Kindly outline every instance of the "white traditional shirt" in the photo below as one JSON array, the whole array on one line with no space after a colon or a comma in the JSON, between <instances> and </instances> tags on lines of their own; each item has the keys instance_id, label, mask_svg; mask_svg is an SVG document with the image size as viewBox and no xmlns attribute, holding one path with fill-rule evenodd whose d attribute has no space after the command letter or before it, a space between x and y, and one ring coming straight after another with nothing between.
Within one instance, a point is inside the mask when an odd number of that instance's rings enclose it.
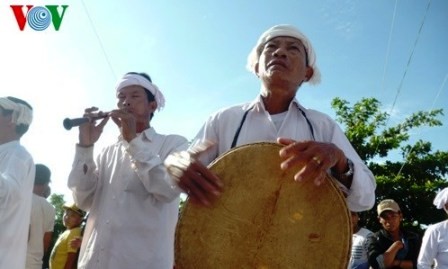
<instances>
[{"instance_id":1,"label":"white traditional shirt","mask_svg":"<svg viewBox=\"0 0 448 269\"><path fill-rule=\"evenodd\" d=\"M0 269L19 268L25 268L25 264L30 217L32 195L35 173L35 166L32 157L24 147L17 140L0 145Z\"/></svg>"},{"instance_id":2,"label":"white traditional shirt","mask_svg":"<svg viewBox=\"0 0 448 269\"><path fill-rule=\"evenodd\" d=\"M200 160L207 165L216 158L230 149L240 126L240 131L236 141L236 146L257 142L264 142L268 141L275 142L278 137L285 137L300 141L311 140L333 143L341 149L354 165L354 172L352 184L346 199L348 207L351 211L359 212L371 209L375 201L375 192L376 184L374 176L356 152L337 123L328 116L320 112L302 107L295 98L291 103L281 126L278 130L265 108L260 95L252 102L223 109L210 116L196 137L191 147L204 140L215 142L218 145L211 148L199 156ZM249 110L242 126L243 115Z\"/></svg>"},{"instance_id":3,"label":"white traditional shirt","mask_svg":"<svg viewBox=\"0 0 448 269\"><path fill-rule=\"evenodd\" d=\"M42 268L44 252L44 244L43 246L44 235L48 232L53 232L54 228L55 218L55 210L53 206L44 198L33 193L32 197L32 201L31 220L30 224L28 244L27 248L26 269L40 269Z\"/></svg>"},{"instance_id":4,"label":"white traditional shirt","mask_svg":"<svg viewBox=\"0 0 448 269\"><path fill-rule=\"evenodd\" d=\"M441 269L448 268L448 221L444 221L429 226L425 232L422 241L421 249L420 250L417 264L417 268L420 269L438 268ZM436 266L432 267L433 263Z\"/></svg>"},{"instance_id":5,"label":"white traditional shirt","mask_svg":"<svg viewBox=\"0 0 448 269\"><path fill-rule=\"evenodd\" d=\"M173 269L174 260L174 234L178 216L180 191L172 180L163 164L164 159L171 153L184 150L189 146L186 138L176 135L159 135L151 128L140 134L129 143L122 139L102 151L97 158L95 163L93 157L93 147L89 148L77 147L72 170L69 176L68 186L73 192L75 203L82 209L90 212L83 237L78 269L104 268L112 269L135 268Z\"/></svg>"},{"instance_id":6,"label":"white traditional shirt","mask_svg":"<svg viewBox=\"0 0 448 269\"><path fill-rule=\"evenodd\" d=\"M368 237L373 234L372 231L369 230L365 228L360 228L357 232L352 235L352 242L351 255L350 257L348 269L356 268L358 266L362 264L368 264ZM366 269L369 266L367 265Z\"/></svg>"}]
</instances>

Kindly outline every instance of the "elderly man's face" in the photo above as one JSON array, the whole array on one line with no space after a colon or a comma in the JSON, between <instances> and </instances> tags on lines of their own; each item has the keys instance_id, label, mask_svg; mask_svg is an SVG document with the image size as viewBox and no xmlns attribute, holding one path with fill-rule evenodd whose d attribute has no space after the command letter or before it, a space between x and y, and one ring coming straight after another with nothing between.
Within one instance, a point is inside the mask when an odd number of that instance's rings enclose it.
<instances>
[{"instance_id":1,"label":"elderly man's face","mask_svg":"<svg viewBox=\"0 0 448 269\"><path fill-rule=\"evenodd\" d=\"M308 80L312 73L312 68L307 67L307 56L305 48L300 40L290 37L277 37L270 40L263 46L259 60L259 62L256 67L257 75L263 80L267 79L269 81L288 84L288 86L293 85L297 87L304 81Z\"/></svg>"}]
</instances>

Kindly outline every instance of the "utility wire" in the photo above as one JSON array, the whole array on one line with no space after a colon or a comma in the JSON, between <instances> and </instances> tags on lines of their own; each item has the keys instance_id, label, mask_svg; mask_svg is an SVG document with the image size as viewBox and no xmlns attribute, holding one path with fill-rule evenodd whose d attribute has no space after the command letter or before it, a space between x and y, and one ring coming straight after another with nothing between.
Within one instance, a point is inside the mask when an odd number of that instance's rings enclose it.
<instances>
[{"instance_id":1,"label":"utility wire","mask_svg":"<svg viewBox=\"0 0 448 269\"><path fill-rule=\"evenodd\" d=\"M392 106L390 109L389 115L393 114L392 113L401 91L403 84L405 77L406 79L407 72L412 61L413 55L417 44L421 35L421 34L426 17L427 14L431 3L431 0L429 0L427 5L426 10L424 15L416 38L410 55L402 77L396 92ZM388 123L390 119L390 115L386 120L385 125L387 126ZM380 143L378 143L377 148L376 146L375 153L378 150ZM393 18L394 18L395 16L396 8L394 11ZM391 28L393 27L392 23ZM394 19L393 20L393 24L394 20Z\"/></svg>"},{"instance_id":2,"label":"utility wire","mask_svg":"<svg viewBox=\"0 0 448 269\"><path fill-rule=\"evenodd\" d=\"M387 47L386 56L383 73L382 83L381 86L382 91L385 91L385 78L388 65L389 58L390 54L390 49L392 37L393 30L395 22L395 18L396 14L398 0L396 0L391 24L389 35L388 43Z\"/></svg>"},{"instance_id":3,"label":"utility wire","mask_svg":"<svg viewBox=\"0 0 448 269\"><path fill-rule=\"evenodd\" d=\"M392 113L399 95L401 91L403 83L412 60L415 49L421 35L421 34L426 18L431 2L431 0L429 0L422 21L416 38L409 58L404 72L398 88L397 91L394 101L391 108L391 112L389 113ZM401 167L396 176L397 177L400 175L403 168L407 162L409 154L412 152L412 148L406 156Z\"/></svg>"},{"instance_id":4,"label":"utility wire","mask_svg":"<svg viewBox=\"0 0 448 269\"><path fill-rule=\"evenodd\" d=\"M433 110L436 103L439 98L442 91L445 87L445 85L448 79L448 73L447 73L439 89L429 110L429 111ZM399 176L401 172L405 165L409 155L412 153L413 149L411 148L407 155L406 154L405 160L399 170L397 174L397 176Z\"/></svg>"},{"instance_id":5,"label":"utility wire","mask_svg":"<svg viewBox=\"0 0 448 269\"><path fill-rule=\"evenodd\" d=\"M428 12L431 2L431 0L429 0L428 3L427 7L420 26L417 36L414 42L414 46L413 47L404 72L395 96L394 101L392 105L391 112L392 112L398 99L398 97L401 91L403 84L405 78L414 54L416 46L420 38L424 23L426 19L426 16Z\"/></svg>"},{"instance_id":6,"label":"utility wire","mask_svg":"<svg viewBox=\"0 0 448 269\"><path fill-rule=\"evenodd\" d=\"M116 78L116 77L115 73L108 56L105 50L102 42L100 37L99 36L91 18L86 6L83 0L81 0L84 10L88 18L92 29L97 39L104 57L108 65L112 75L115 80Z\"/></svg>"},{"instance_id":7,"label":"utility wire","mask_svg":"<svg viewBox=\"0 0 448 269\"><path fill-rule=\"evenodd\" d=\"M390 48L392 37L393 30L395 22L395 18L397 9L397 6L398 0L396 0L392 18L391 25L389 33L389 37L386 54L384 68L383 72L383 76L381 86L381 90L384 91L385 91L385 80L386 72L388 64L389 57L390 53ZM380 145L380 143L378 143L374 151L375 154L377 152ZM389 117L386 121L386 125L389 119ZM389 114L390 115L391 111Z\"/></svg>"}]
</instances>

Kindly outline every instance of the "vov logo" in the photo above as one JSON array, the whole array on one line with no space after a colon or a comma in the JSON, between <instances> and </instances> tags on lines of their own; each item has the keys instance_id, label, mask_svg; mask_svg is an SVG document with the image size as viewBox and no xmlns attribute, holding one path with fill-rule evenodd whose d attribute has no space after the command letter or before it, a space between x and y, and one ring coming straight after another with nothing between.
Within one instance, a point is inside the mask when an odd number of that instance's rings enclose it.
<instances>
[{"instance_id":1,"label":"vov logo","mask_svg":"<svg viewBox=\"0 0 448 269\"><path fill-rule=\"evenodd\" d=\"M24 5L10 5L13 12L18 25L20 31L23 31L28 22L29 27L36 31L41 31L46 30L49 26L51 22L57 32L59 30L68 5L60 5L62 6L54 5L36 6L30 5L26 5L27 10L24 14L23 9ZM61 7L61 12L60 14L57 7Z\"/></svg>"}]
</instances>

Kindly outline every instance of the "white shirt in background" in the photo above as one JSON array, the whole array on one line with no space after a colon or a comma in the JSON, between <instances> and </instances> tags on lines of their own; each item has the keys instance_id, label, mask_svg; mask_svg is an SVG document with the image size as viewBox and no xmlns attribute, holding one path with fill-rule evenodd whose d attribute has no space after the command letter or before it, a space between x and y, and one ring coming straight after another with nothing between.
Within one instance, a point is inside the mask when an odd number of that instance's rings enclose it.
<instances>
[{"instance_id":1,"label":"white shirt in background","mask_svg":"<svg viewBox=\"0 0 448 269\"><path fill-rule=\"evenodd\" d=\"M33 193L32 202L31 219L30 226L30 230L27 249L26 269L42 269L43 260L42 259L44 255L44 237L45 233L49 232L53 232L54 228L55 220L55 210L53 206L44 198Z\"/></svg>"},{"instance_id":2,"label":"white shirt in background","mask_svg":"<svg viewBox=\"0 0 448 269\"><path fill-rule=\"evenodd\" d=\"M372 231L369 230L365 228L360 228L357 232L352 235L352 242L351 255L350 257L348 269L356 268L359 265L368 263L368 237L373 234Z\"/></svg>"},{"instance_id":3,"label":"white shirt in background","mask_svg":"<svg viewBox=\"0 0 448 269\"><path fill-rule=\"evenodd\" d=\"M425 232L422 241L421 249L420 250L417 265L417 269L428 269L432 268L437 269L443 269L448 268L448 222L447 220L429 226ZM435 267L431 267L433 263L435 263Z\"/></svg>"},{"instance_id":4,"label":"white shirt in background","mask_svg":"<svg viewBox=\"0 0 448 269\"><path fill-rule=\"evenodd\" d=\"M34 183L35 171L35 166L32 157L24 147L17 141L13 141L0 145L0 269L14 269L25 268L27 246L32 198L32 192Z\"/></svg>"}]
</instances>

